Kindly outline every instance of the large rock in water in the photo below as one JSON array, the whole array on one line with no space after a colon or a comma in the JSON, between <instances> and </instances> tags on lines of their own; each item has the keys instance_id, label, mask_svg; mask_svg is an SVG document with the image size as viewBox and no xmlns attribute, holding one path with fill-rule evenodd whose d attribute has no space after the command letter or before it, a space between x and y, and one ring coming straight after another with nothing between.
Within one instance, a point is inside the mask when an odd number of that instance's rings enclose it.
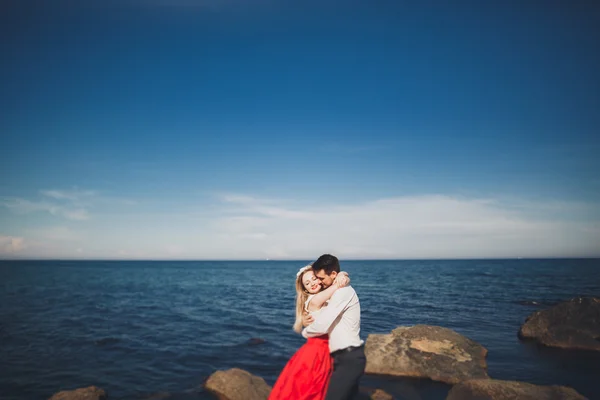
<instances>
[{"instance_id":1,"label":"large rock in water","mask_svg":"<svg viewBox=\"0 0 600 400\"><path fill-rule=\"evenodd\" d=\"M370 394L370 400L394 400L392 396L388 393L380 389L376 389L373 393Z\"/></svg>"},{"instance_id":2,"label":"large rock in water","mask_svg":"<svg viewBox=\"0 0 600 400\"><path fill-rule=\"evenodd\" d=\"M108 398L106 392L100 388L93 386L88 387L69 391L62 391L55 394L49 400L105 400Z\"/></svg>"},{"instance_id":3,"label":"large rock in water","mask_svg":"<svg viewBox=\"0 0 600 400\"><path fill-rule=\"evenodd\" d=\"M485 359L487 351L483 346L449 329L436 326L416 325L412 327L398 327L389 334L370 334L367 339L365 349L367 361L365 373L410 377L422 377L451 384L470 379L489 378L486 371L487 367Z\"/></svg>"},{"instance_id":4,"label":"large rock in water","mask_svg":"<svg viewBox=\"0 0 600 400\"><path fill-rule=\"evenodd\" d=\"M512 400L516 399L523 400L588 400L572 388L561 386L539 386L524 382L493 380L494 379L485 379L483 380L471 380L459 383L453 386L445 400Z\"/></svg>"},{"instance_id":5,"label":"large rock in water","mask_svg":"<svg viewBox=\"0 0 600 400\"><path fill-rule=\"evenodd\" d=\"M217 396L221 400L263 400L267 399L271 391L271 387L266 383L264 379L253 375L244 370L234 368L224 371L217 371L210 376L204 384L204 388Z\"/></svg>"},{"instance_id":6,"label":"large rock in water","mask_svg":"<svg viewBox=\"0 0 600 400\"><path fill-rule=\"evenodd\" d=\"M592 297L579 297L558 304L548 309L536 312L529 316L519 331L519 338L524 339L535 339L546 346L573 349L580 349L600 351L600 299Z\"/></svg>"}]
</instances>

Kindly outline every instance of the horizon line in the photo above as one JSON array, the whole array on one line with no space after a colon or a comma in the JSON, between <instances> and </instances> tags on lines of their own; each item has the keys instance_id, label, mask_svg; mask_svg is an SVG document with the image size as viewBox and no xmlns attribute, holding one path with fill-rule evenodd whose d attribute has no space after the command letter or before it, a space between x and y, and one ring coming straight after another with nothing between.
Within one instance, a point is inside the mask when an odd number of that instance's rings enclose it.
<instances>
[{"instance_id":1,"label":"horizon line","mask_svg":"<svg viewBox=\"0 0 600 400\"><path fill-rule=\"evenodd\" d=\"M133 258L131 259L125 258L32 258L0 258L0 262L5 261L95 261L126 262L302 262L310 261L312 260L303 258L285 259L268 259L270 258L260 259L253 258L245 259L199 259L169 259ZM340 262L349 261L475 261L498 260L587 260L600 259L600 255L594 256L554 256L532 257L502 257L444 258L363 258L339 258Z\"/></svg>"}]
</instances>

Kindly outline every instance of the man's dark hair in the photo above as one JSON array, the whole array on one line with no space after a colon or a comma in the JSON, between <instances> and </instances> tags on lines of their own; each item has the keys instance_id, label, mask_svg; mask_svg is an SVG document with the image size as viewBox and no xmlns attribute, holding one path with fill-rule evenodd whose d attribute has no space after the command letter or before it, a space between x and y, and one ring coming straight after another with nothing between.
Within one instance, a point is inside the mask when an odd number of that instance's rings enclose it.
<instances>
[{"instance_id":1,"label":"man's dark hair","mask_svg":"<svg viewBox=\"0 0 600 400\"><path fill-rule=\"evenodd\" d=\"M315 273L321 271L319 270L323 270L328 276L334 271L338 273L340 272L340 267L339 260L334 256L329 254L325 254L321 256L314 262L312 267Z\"/></svg>"}]
</instances>

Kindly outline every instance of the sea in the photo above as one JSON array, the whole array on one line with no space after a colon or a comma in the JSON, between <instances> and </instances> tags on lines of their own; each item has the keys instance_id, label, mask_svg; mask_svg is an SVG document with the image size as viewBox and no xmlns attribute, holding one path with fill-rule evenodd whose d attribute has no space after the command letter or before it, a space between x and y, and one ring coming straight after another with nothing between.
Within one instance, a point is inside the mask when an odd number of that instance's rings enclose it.
<instances>
[{"instance_id":1,"label":"sea","mask_svg":"<svg viewBox=\"0 0 600 400\"><path fill-rule=\"evenodd\" d=\"M165 398L172 400L209 399L214 398L202 389L203 382L215 371L239 367L261 377L272 385L287 361L305 341L292 330L294 315L294 282L297 270L309 261L22 261L0 261L0 400L47 399L59 391L94 385L106 390L111 400ZM362 312L361 337L366 340L369 334L386 333L399 326L426 324L449 328L487 347L488 374L495 379L523 381L541 385L567 385L590 399L600 399L600 353L553 349L518 340L517 332L529 314L577 296L600 296L600 259L515 259L511 260L413 260L341 261L342 269L348 272L361 303ZM425 379L364 376L361 383L364 388L382 388L397 399L420 400L445 399L450 386Z\"/></svg>"}]
</instances>

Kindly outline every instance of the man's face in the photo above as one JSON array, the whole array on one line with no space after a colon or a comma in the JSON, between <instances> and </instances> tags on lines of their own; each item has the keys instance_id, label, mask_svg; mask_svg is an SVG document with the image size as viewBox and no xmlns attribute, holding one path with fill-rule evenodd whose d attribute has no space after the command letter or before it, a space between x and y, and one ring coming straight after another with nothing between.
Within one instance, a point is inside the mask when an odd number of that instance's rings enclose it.
<instances>
[{"instance_id":1,"label":"man's face","mask_svg":"<svg viewBox=\"0 0 600 400\"><path fill-rule=\"evenodd\" d=\"M321 281L323 288L328 288L332 284L335 279L337 275L337 272L333 271L332 271L330 275L326 275L325 270L318 270L315 275Z\"/></svg>"}]
</instances>

